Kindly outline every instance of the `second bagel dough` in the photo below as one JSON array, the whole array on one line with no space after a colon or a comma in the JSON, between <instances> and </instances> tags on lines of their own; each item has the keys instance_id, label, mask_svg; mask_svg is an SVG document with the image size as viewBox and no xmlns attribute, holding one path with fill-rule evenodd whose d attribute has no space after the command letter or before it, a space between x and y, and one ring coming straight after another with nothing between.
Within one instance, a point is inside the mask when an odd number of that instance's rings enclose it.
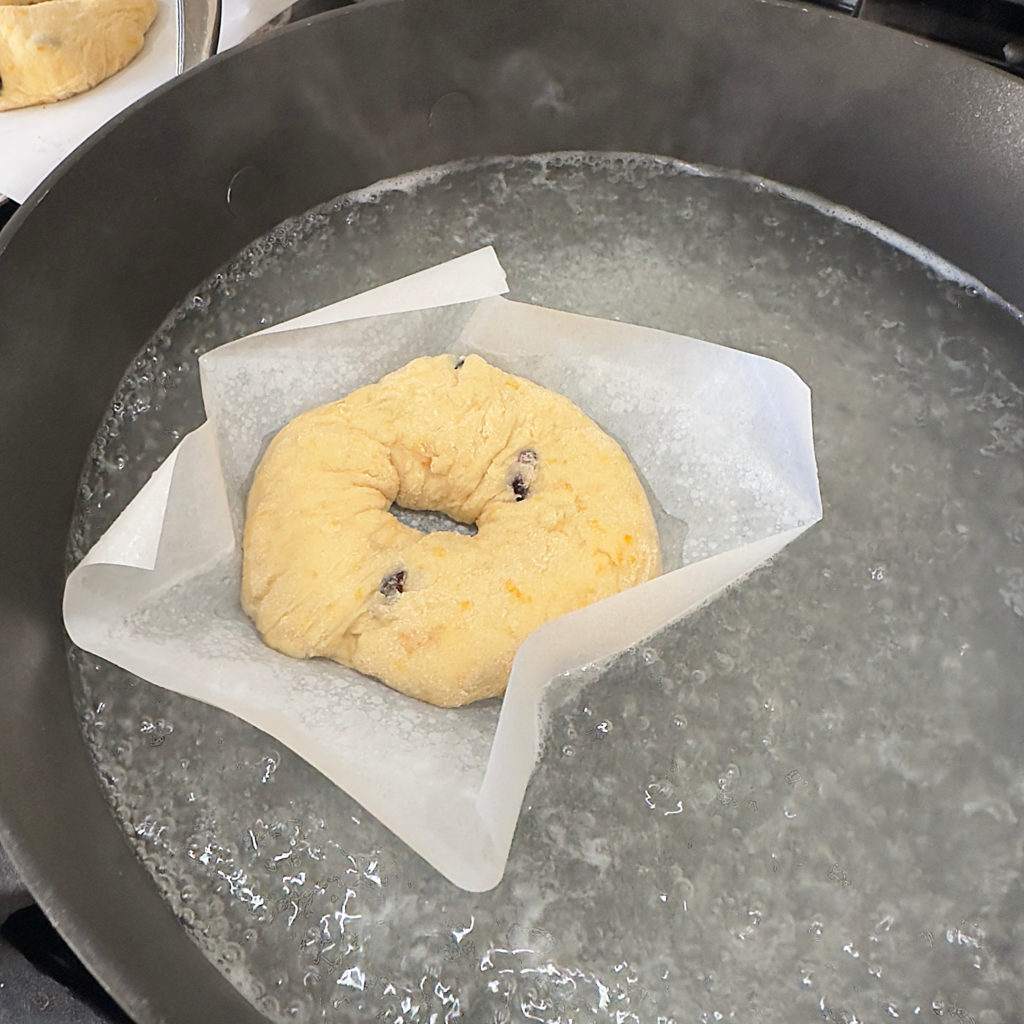
<instances>
[{"instance_id":1,"label":"second bagel dough","mask_svg":"<svg viewBox=\"0 0 1024 1024\"><path fill-rule=\"evenodd\" d=\"M0 0L0 111L53 102L92 88L124 67L138 54L158 9L157 0L24 0Z\"/></svg>"},{"instance_id":2,"label":"second bagel dough","mask_svg":"<svg viewBox=\"0 0 1024 1024\"><path fill-rule=\"evenodd\" d=\"M513 656L524 639L543 623L657 575L660 565L656 526L644 490L622 449L566 398L471 356L459 364L452 356L424 357L335 403L309 411L289 423L269 445L249 493L244 544L242 604L270 646L295 657L328 657L377 677L405 693L444 707L503 694ZM392 504L441 512L478 528L475 537L452 532L419 533L388 512Z\"/></svg>"}]
</instances>

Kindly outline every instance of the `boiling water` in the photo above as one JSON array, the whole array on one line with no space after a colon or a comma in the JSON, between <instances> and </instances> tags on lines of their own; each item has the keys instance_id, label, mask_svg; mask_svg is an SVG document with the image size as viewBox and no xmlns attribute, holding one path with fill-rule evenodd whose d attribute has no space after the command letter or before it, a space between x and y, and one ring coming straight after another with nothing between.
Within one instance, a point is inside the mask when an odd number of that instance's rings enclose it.
<instances>
[{"instance_id":1,"label":"boiling water","mask_svg":"<svg viewBox=\"0 0 1024 1024\"><path fill-rule=\"evenodd\" d=\"M277 229L191 295L129 369L91 452L72 534L72 562L98 537L172 445L202 419L195 359L204 349L487 243L495 244L517 299L665 328L776 357L811 384L825 520L756 574L703 611L600 670L561 680L544 753L527 793L504 882L486 895L459 892L296 756L244 723L71 651L72 681L87 740L112 807L162 895L211 962L270 1019L414 1022L860 1020L942 1016L988 1024L1020 1020L1024 1008L1024 706L1020 684L1024 659L1024 329L1008 309L854 222L757 182L650 159L569 156L447 168L342 199Z\"/></svg>"}]
</instances>

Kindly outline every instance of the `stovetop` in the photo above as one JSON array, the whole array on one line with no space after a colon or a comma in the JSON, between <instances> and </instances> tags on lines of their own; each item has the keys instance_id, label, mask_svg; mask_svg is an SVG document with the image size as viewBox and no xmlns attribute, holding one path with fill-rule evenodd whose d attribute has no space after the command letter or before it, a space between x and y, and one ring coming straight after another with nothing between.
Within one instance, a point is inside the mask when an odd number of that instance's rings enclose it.
<instances>
[{"instance_id":1,"label":"stovetop","mask_svg":"<svg viewBox=\"0 0 1024 1024\"><path fill-rule=\"evenodd\" d=\"M58 1024L131 1024L123 1013L90 976L43 915L0 846L0 1024L19 1024L39 1018ZM1024 78L1024 0L887 0L804 0L809 4L896 29L961 49L976 58ZM348 3L354 0L302 0L274 21L269 28ZM15 203L0 194L0 230L18 208Z\"/></svg>"},{"instance_id":2,"label":"stovetop","mask_svg":"<svg viewBox=\"0 0 1024 1024\"><path fill-rule=\"evenodd\" d=\"M129 1020L91 977L52 927L34 902L4 851L0 846L0 997L0 1024L23 1024L27 1021L44 1020L59 1024L130 1024Z\"/></svg>"},{"instance_id":3,"label":"stovetop","mask_svg":"<svg viewBox=\"0 0 1024 1024\"><path fill-rule=\"evenodd\" d=\"M811 0L812 4L833 10L958 48L986 62L1019 76L1024 76L1024 0L900 0Z\"/></svg>"}]
</instances>

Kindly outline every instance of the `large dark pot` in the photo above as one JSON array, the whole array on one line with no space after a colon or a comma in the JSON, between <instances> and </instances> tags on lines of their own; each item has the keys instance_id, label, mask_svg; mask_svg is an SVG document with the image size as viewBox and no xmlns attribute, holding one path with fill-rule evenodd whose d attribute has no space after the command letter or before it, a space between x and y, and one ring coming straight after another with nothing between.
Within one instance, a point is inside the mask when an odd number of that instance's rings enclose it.
<instances>
[{"instance_id":1,"label":"large dark pot","mask_svg":"<svg viewBox=\"0 0 1024 1024\"><path fill-rule=\"evenodd\" d=\"M974 275L1016 306L1024 306L1024 87L1007 76L943 50L873 27L783 4L742 0L514 0L384 0L322 16L215 59L156 93L105 127L42 185L0 235L0 494L4 527L0 540L0 823L4 845L46 913L129 1013L140 1021L255 1021L260 1017L203 958L163 902L121 836L96 783L69 696L60 608L69 515L86 447L126 363L188 290L269 227L334 195L397 173L474 155L573 149L658 153L745 171L807 190L876 218Z\"/></svg>"}]
</instances>

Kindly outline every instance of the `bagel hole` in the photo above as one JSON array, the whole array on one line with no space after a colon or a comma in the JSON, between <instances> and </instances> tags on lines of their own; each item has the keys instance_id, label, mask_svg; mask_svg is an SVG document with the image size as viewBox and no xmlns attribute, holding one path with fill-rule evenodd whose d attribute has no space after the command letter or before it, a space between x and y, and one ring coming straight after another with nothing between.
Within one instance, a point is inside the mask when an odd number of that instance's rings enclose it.
<instances>
[{"instance_id":1,"label":"bagel hole","mask_svg":"<svg viewBox=\"0 0 1024 1024\"><path fill-rule=\"evenodd\" d=\"M390 513L401 522L425 534L436 532L454 532L473 537L478 532L475 524L462 523L441 512L430 510L413 510L394 504L390 508Z\"/></svg>"}]
</instances>

